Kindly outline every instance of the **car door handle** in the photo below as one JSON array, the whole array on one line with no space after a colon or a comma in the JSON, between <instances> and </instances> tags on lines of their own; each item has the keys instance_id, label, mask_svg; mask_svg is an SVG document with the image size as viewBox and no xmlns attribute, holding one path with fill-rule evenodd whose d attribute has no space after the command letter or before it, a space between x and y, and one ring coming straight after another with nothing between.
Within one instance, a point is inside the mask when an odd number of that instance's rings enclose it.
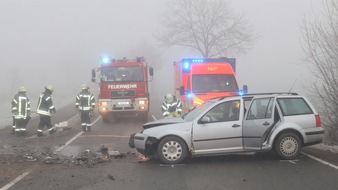
<instances>
[{"instance_id":1,"label":"car door handle","mask_svg":"<svg viewBox=\"0 0 338 190\"><path fill-rule=\"evenodd\" d=\"M263 125L265 126L270 125L268 122L264 122Z\"/></svg>"},{"instance_id":2,"label":"car door handle","mask_svg":"<svg viewBox=\"0 0 338 190\"><path fill-rule=\"evenodd\" d=\"M232 127L234 128L239 127L241 126L237 124L233 124Z\"/></svg>"}]
</instances>

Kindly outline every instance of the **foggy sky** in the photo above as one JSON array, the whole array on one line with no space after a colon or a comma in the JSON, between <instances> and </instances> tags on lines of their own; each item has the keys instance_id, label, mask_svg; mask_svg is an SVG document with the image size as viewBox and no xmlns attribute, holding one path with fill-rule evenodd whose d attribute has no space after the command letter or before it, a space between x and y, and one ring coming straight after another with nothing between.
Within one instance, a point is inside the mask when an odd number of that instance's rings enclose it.
<instances>
[{"instance_id":1,"label":"foggy sky","mask_svg":"<svg viewBox=\"0 0 338 190\"><path fill-rule=\"evenodd\" d=\"M55 86L54 100L57 106L74 99L82 83L91 84L91 69L99 66L99 57L104 54L108 54L115 58L145 56L151 66L155 66L155 79L152 84L153 89L158 89L152 92L154 98L161 98L168 92L173 92L173 62L186 57L200 56L196 53L178 47L168 48L159 48L154 35L161 26L160 21L161 14L165 9L165 0L0 0L0 61L1 67L0 74L1 100L0 104L5 110L10 108L10 101L20 86L27 86L33 110L39 94L48 83ZM302 63L301 58L303 54L300 44L300 24L304 16L309 17L313 16L313 12L319 12L321 8L320 1L308 0L230 0L231 6L236 14L244 14L259 36L252 49L243 55L228 55L237 59L237 77L240 87L244 84L248 85L251 92L288 91L295 80L297 81L292 91L304 94L306 87L311 79L311 75L306 65Z\"/></svg>"}]
</instances>

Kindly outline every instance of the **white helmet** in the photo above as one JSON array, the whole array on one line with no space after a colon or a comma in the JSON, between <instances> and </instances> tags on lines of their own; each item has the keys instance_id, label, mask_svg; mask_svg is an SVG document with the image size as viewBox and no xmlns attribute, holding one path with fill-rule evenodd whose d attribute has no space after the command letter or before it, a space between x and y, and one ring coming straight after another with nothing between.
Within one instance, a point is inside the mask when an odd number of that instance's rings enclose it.
<instances>
[{"instance_id":1,"label":"white helmet","mask_svg":"<svg viewBox=\"0 0 338 190\"><path fill-rule=\"evenodd\" d=\"M53 92L54 90L53 86L51 85L47 85L45 88L50 91Z\"/></svg>"},{"instance_id":2,"label":"white helmet","mask_svg":"<svg viewBox=\"0 0 338 190\"><path fill-rule=\"evenodd\" d=\"M19 92L26 92L28 90L24 87L22 85L19 89Z\"/></svg>"},{"instance_id":3,"label":"white helmet","mask_svg":"<svg viewBox=\"0 0 338 190\"><path fill-rule=\"evenodd\" d=\"M89 89L89 88L87 84L82 84L81 87L81 89Z\"/></svg>"}]
</instances>

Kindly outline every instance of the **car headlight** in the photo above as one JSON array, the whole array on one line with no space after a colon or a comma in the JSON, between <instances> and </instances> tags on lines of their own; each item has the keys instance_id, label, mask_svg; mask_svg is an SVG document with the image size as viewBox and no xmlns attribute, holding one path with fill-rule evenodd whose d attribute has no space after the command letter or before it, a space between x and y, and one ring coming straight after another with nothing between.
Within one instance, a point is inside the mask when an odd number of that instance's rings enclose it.
<instances>
[{"instance_id":1,"label":"car headlight","mask_svg":"<svg viewBox=\"0 0 338 190\"><path fill-rule=\"evenodd\" d=\"M140 100L138 101L140 105L143 105L147 103L147 101L145 100Z\"/></svg>"}]
</instances>

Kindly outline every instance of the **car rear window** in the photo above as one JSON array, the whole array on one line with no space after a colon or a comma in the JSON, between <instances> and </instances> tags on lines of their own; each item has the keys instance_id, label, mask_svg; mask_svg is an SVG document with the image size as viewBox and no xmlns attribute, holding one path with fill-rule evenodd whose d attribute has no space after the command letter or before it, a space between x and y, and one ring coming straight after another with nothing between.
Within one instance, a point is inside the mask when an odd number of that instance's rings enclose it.
<instances>
[{"instance_id":1,"label":"car rear window","mask_svg":"<svg viewBox=\"0 0 338 190\"><path fill-rule=\"evenodd\" d=\"M303 98L278 98L277 100L280 107L284 116L298 115L309 114L313 114L313 112L307 103Z\"/></svg>"}]
</instances>

